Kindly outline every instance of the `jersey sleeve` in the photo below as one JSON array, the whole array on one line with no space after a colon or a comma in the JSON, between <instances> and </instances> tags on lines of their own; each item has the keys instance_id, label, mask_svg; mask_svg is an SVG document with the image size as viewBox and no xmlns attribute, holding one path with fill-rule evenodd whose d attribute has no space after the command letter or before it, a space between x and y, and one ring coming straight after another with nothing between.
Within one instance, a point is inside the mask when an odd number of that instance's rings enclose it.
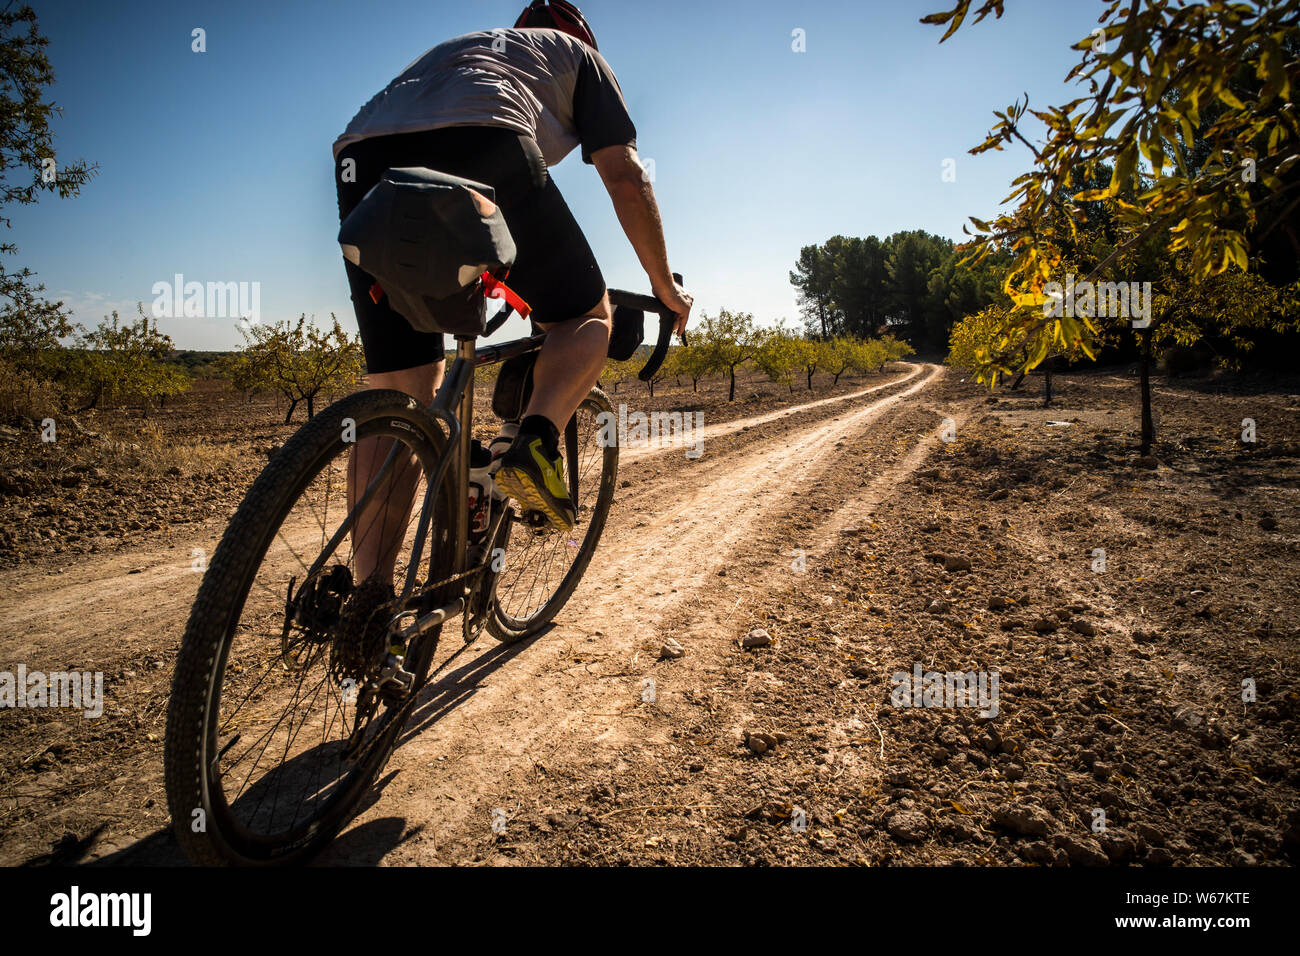
<instances>
[{"instance_id":1,"label":"jersey sleeve","mask_svg":"<svg viewBox=\"0 0 1300 956\"><path fill-rule=\"evenodd\" d=\"M574 93L574 123L581 146L581 156L585 163L592 164L592 152L614 145L636 146L636 129L629 115L619 84L609 64L598 52L587 48L579 68Z\"/></svg>"}]
</instances>

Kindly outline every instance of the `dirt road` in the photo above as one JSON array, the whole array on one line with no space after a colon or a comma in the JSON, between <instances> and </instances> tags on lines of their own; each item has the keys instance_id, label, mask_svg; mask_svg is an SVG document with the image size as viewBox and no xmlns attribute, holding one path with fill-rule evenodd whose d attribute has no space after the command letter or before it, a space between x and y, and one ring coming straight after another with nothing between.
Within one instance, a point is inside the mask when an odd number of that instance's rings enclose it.
<instances>
[{"instance_id":1,"label":"dirt road","mask_svg":"<svg viewBox=\"0 0 1300 956\"><path fill-rule=\"evenodd\" d=\"M599 551L579 589L550 632L522 646L502 647L486 637L465 648L454 635L445 638L434 679L371 804L324 857L322 862L449 863L472 859L492 836L492 811L504 809L507 820L527 802L545 801L548 768L634 761L637 750L654 744L644 731L644 705L653 697L662 711L691 684L693 668L708 669L715 649L734 641L738 608L789 569L796 548L813 550L836 520L834 507L808 521L792 547L773 546L772 523L814 493L835 465L839 446L863 441L881 419L916 407L944 370L918 364L870 389L703 428L704 455L688 460L679 448L628 449L620 466L620 491ZM44 668L104 670L108 676L106 719L76 731L86 744L118 744L133 753L108 765L63 762L3 790L5 815L61 790L58 814L9 834L3 854L10 862L25 858L65 829L82 836L92 819L100 823L87 857L133 863L174 861L177 854L167 835L160 763L168 677L181 631L200 578L192 569L194 548L211 553L222 528L212 522L184 541L84 560L52 573L23 570L11 574L0 615L9 626L0 641L0 661L39 661ZM669 681L656 675L660 645L672 636L690 648ZM897 468L879 481L897 479Z\"/></svg>"},{"instance_id":2,"label":"dirt road","mask_svg":"<svg viewBox=\"0 0 1300 956\"><path fill-rule=\"evenodd\" d=\"M1166 384L1156 466L1137 457L1133 398L1107 376L1060 376L1056 406L1019 392L991 394L933 366L915 365L874 383L785 408L702 402L703 456L690 458L683 447L624 449L611 521L585 579L550 631L523 645L503 646L485 637L465 647L449 632L406 735L360 814L318 860L323 864L793 864L1272 865L1300 859L1300 720L1294 583L1300 521L1300 409L1292 387L1220 395ZM115 554L52 558L7 572L0 600L0 667L104 671L107 708L99 721L52 711L0 711L0 862L182 863L169 831L161 767L165 708L177 645L200 576L191 570L194 548L211 552L223 527L215 520ZM890 694L898 675L917 668L1001 676L1001 706L995 721L956 706L900 707ZM1246 448L1237 440L1243 417L1258 421L1260 443ZM742 641L755 628L768 632L770 644L747 650ZM681 658L660 658L669 637L685 648ZM683 390L664 403L685 412L692 398Z\"/></svg>"}]
</instances>

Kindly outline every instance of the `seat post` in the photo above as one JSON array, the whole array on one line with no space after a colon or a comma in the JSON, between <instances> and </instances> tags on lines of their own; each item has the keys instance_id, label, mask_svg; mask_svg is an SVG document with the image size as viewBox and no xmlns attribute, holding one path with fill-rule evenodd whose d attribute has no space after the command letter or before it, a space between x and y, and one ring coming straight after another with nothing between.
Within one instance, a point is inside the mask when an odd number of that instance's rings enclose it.
<instances>
[{"instance_id":1,"label":"seat post","mask_svg":"<svg viewBox=\"0 0 1300 956\"><path fill-rule=\"evenodd\" d=\"M457 465L454 469L453 483L457 505L456 512L456 567L458 572L466 570L469 523L468 504L468 477L473 424L476 336L457 336L457 361L465 363L465 386L460 396L457 417L460 427L457 445Z\"/></svg>"}]
</instances>

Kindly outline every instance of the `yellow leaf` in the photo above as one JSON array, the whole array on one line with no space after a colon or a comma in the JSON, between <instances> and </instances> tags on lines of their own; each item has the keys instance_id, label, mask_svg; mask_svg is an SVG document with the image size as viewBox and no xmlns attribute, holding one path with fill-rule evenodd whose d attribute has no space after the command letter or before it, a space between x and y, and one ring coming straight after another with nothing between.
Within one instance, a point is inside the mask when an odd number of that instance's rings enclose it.
<instances>
[{"instance_id":1,"label":"yellow leaf","mask_svg":"<svg viewBox=\"0 0 1300 956\"><path fill-rule=\"evenodd\" d=\"M1238 97L1225 87L1218 91L1219 98L1227 105L1235 109L1241 110L1245 110L1245 105Z\"/></svg>"}]
</instances>

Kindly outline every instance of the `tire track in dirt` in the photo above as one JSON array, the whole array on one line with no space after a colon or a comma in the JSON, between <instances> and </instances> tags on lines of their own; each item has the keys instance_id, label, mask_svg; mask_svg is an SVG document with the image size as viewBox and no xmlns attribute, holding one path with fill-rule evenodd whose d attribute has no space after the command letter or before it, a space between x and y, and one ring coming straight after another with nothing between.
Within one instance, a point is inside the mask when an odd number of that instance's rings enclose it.
<instances>
[{"instance_id":1,"label":"tire track in dirt","mask_svg":"<svg viewBox=\"0 0 1300 956\"><path fill-rule=\"evenodd\" d=\"M208 556L214 552L227 521L218 520L191 527L175 535L182 543L170 544L156 540L133 549L76 558L54 573L46 569L17 569L6 573L6 585L0 597L0 618L7 626L0 638L0 663L15 662L86 661L85 651L93 639L107 634L131 642L135 636L148 636L148 642L179 640L203 575L194 572L192 549L201 547ZM707 427L702 437L715 439L791 416L807 414L835 402L863 396L907 382L921 371L919 365L906 375L867 389ZM621 471L636 460L658 455L669 448L630 448L621 455ZM601 554L611 539L607 530ZM707 461L708 467L718 463L716 457ZM627 504L616 499L615 509Z\"/></svg>"},{"instance_id":2,"label":"tire track in dirt","mask_svg":"<svg viewBox=\"0 0 1300 956\"><path fill-rule=\"evenodd\" d=\"M908 374L884 383L865 389L741 419L705 426L699 430L697 437L700 442L708 442L736 432L753 428L794 415L804 414L829 405L860 398L910 381L924 371L924 366L916 365ZM620 451L620 462L625 463L677 450L678 444L675 440L671 442L662 442L650 447L631 447Z\"/></svg>"}]
</instances>

